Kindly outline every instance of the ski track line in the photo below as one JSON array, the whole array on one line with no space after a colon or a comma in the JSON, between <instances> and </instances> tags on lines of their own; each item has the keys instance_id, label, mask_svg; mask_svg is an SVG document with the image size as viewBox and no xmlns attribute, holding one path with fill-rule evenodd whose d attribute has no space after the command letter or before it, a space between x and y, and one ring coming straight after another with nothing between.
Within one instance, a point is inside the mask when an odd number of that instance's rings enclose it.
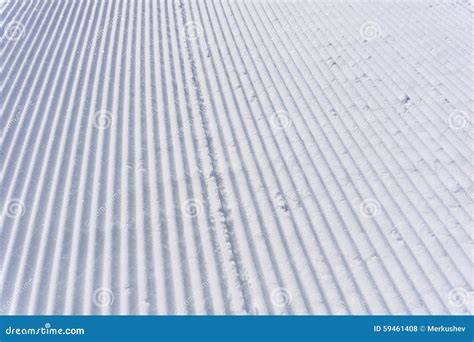
<instances>
[{"instance_id":1,"label":"ski track line","mask_svg":"<svg viewBox=\"0 0 474 342\"><path fill-rule=\"evenodd\" d=\"M35 40L36 35L39 35L41 31L38 27L43 27L48 24L48 21L40 20L40 16L33 16L32 14L31 18L34 18L34 25L30 24L30 19L26 25L32 26L34 31L26 37L24 45L21 50L21 53L17 54L13 62L2 58L2 68L0 74L4 75L5 71L3 70L6 65L10 66L8 73L5 77L2 77L1 88L2 97L3 99L0 105L1 111L1 119L7 122L6 128L2 128L2 134L1 141L3 147L8 140L7 132L17 125L20 119L25 116L27 110L31 108L31 103L21 101L24 100L24 96L20 96L12 97L12 90L20 88L19 92L22 92L26 84L24 74L27 63L28 58L24 58L25 54L29 54L33 52L35 47L41 40ZM16 88L9 87L9 93L5 95L5 87L12 82L19 85ZM14 81L11 81L10 76L14 74L13 71L17 71L17 73ZM45 10L50 14L52 6L44 6ZM21 83L16 81L17 80L23 80L23 84L21 88L20 87ZM11 104L9 100L16 100L17 103ZM15 111L11 110L11 108L19 108ZM3 118L8 114L9 118ZM18 68L23 72L18 72ZM39 15L45 15L43 12ZM21 105L17 104L19 100ZM43 38L47 38L46 34ZM31 92L31 87L28 88ZM19 62L22 64L18 66ZM27 51L24 50L28 47ZM30 63L30 69L32 66Z\"/></svg>"},{"instance_id":2,"label":"ski track line","mask_svg":"<svg viewBox=\"0 0 474 342\"><path fill-rule=\"evenodd\" d=\"M55 167L52 176L52 180L50 185L52 198L48 203L45 212L44 227L50 227L41 235L41 248L37 257L37 264L34 270L35 273L31 276L33 289L30 298L37 300L27 307L31 312L35 312L38 304L40 310L44 310L43 303L39 299L43 299L43 296L38 296L37 293L44 291L40 285L48 282L48 278L52 274L49 272L43 272L51 266L51 258L57 250L56 248L52 249L46 248L46 244L50 241L55 241L65 232L56 228L59 227L57 220L58 216L54 208L57 206L61 207L64 200L64 194L57 190L60 189L65 177L61 177L61 170L64 166L64 157L68 155L64 150L69 147L66 143L69 130L70 121L74 115L71 111L63 112L67 106L68 99L67 95L73 82L68 82L68 87L59 88L61 90L56 111L59 113L60 122L65 126L60 130L54 130L58 133L61 132L61 137L59 138L58 151L52 155L56 158L60 158L55 163ZM73 59L69 59L67 65L62 71L74 80L76 76L75 70L73 70ZM68 52L74 51L74 47L79 43L79 39L75 39L69 44L65 46ZM74 19L84 22L84 14ZM79 13L83 13L84 8L80 7ZM74 37L78 32L74 31ZM66 113L65 119L62 113Z\"/></svg>"},{"instance_id":3,"label":"ski track line","mask_svg":"<svg viewBox=\"0 0 474 342\"><path fill-rule=\"evenodd\" d=\"M376 245L379 246L380 246L378 242Z\"/></svg>"},{"instance_id":4,"label":"ski track line","mask_svg":"<svg viewBox=\"0 0 474 342\"><path fill-rule=\"evenodd\" d=\"M68 239L71 235L71 231L62 229L59 232L55 245L49 284L46 278L43 286L48 289L47 294L43 300L44 304L39 302L37 305L44 305L47 314L53 314L56 306L65 305L62 297L56 305L57 293L63 293L64 289L61 286L65 283L63 278L66 268L61 267L61 260L68 260L72 239ZM62 206L59 215L59 221L58 225L61 227L69 224L68 219L69 209L75 197L73 190L73 177L74 169L71 163L67 163L63 161L64 165L62 167L67 169L62 171L64 178L64 197L69 199L68 204ZM84 70L87 64L85 63L89 50L81 49L80 55L76 55L77 60L72 65L81 65L81 69L77 70L77 75L72 86L71 92L81 94L80 83L85 77ZM79 115L71 124L68 133L72 135L72 143L68 145L69 150L64 154L75 156L77 150L73 150L71 146L75 146L79 138L79 133L81 129L82 116ZM90 26L85 26L88 28L81 31L81 37L86 40L90 37L91 31ZM84 15L85 18L90 17L94 6L89 6L89 10ZM74 99L70 98L70 104L76 107L78 98ZM35 301L30 306L30 311L34 312L35 306ZM79 38L74 48L77 49L82 39ZM38 299L32 297L32 300L38 301ZM64 107L68 106L65 102Z\"/></svg>"},{"instance_id":5,"label":"ski track line","mask_svg":"<svg viewBox=\"0 0 474 342\"><path fill-rule=\"evenodd\" d=\"M223 233L227 242L230 247L230 258L233 262L233 267L236 273L232 276L239 282L242 279L243 270L241 264L242 264L238 249L235 245L235 241L233 227L233 222L229 215L230 210L227 205L227 199L226 190L222 183L222 174L219 170L219 165L217 164L216 149L214 146L214 140L211 136L211 124L208 117L210 111L216 112L214 100L203 97L203 92L204 86L200 83L204 83L209 90L209 81L207 77L207 73L203 64L204 70L200 70L197 65L198 60L195 56L196 43L193 44L185 31L185 45L191 67L191 82L194 88L195 98L197 102L197 108L199 115L199 120L202 130L206 154L210 164L210 176L215 187L214 192L217 196L216 201L218 216L218 220L222 223ZM181 18L184 26L190 22L185 19L191 18L191 23L194 23L193 13L191 8L185 9L184 4L180 1ZM249 306L248 299L248 295L245 289L240 287L239 283L237 284L242 292L244 303L244 310L248 310ZM205 75L205 82L200 82L198 76L200 72ZM202 50L198 45L198 56L202 62ZM206 107L206 103L211 103L211 108ZM228 164L228 158L226 158L223 164ZM188 18L186 11L191 11ZM223 137L219 136L220 140ZM210 196L209 201L212 201Z\"/></svg>"},{"instance_id":6,"label":"ski track line","mask_svg":"<svg viewBox=\"0 0 474 342\"><path fill-rule=\"evenodd\" d=\"M469 220L469 215L466 211L465 214L467 215L463 215L464 220ZM432 192L432 194L429 194L430 197L435 196L439 198L436 193ZM465 236L460 237L461 241L466 241ZM417 144L417 146L423 146L423 142L419 143L421 144ZM464 246L464 248L467 248L469 246ZM420 179L420 181L425 181L422 179ZM444 207L448 210L449 210L446 206ZM449 199L448 198L448 203L450 203ZM400 135L404 136L403 133ZM419 160L419 157L416 159ZM450 192L449 195L452 195ZM438 207L438 209L442 209L440 208ZM447 217L449 215L448 213ZM447 223L445 222L444 222L445 224Z\"/></svg>"},{"instance_id":7,"label":"ski track line","mask_svg":"<svg viewBox=\"0 0 474 342\"><path fill-rule=\"evenodd\" d=\"M263 144L263 155L268 156L269 156L269 154L266 150L265 146ZM276 186L278 187L279 191L279 193L282 192L281 185L277 184ZM274 173L274 169L270 162L270 168L272 169L272 173ZM258 134L259 134L260 139L262 142L261 134L258 130L257 133ZM276 146L278 151L281 157L281 150ZM239 81L239 84L241 84L241 80L239 76L237 76ZM247 97L245 100L245 101L247 104L247 106L249 102ZM308 219L307 216L307 212L308 211L304 210L306 218ZM285 162L284 164L286 169L288 170L287 164ZM253 84L254 83L250 83L250 85L254 90ZM327 302L325 301L327 300L323 299L324 302L326 302L324 305L327 306ZM244 66L245 74L247 71ZM313 268L312 270L313 274L315 273ZM255 155L255 151L254 153L251 155ZM269 188L274 188L274 186L273 186ZM294 221L292 217L292 219L294 225ZM228 47L227 45L227 50L229 50ZM248 136L247 134L247 139L249 139ZM277 179L277 183L279 183L279 182ZM296 233L298 235L299 235L297 231ZM317 277L315 274L315 278L317 278ZM323 298L325 297L322 294ZM302 246L303 248L304 250L304 246ZM226 41L226 39L223 40ZM236 101L235 101L236 103L238 102ZM293 180L290 181L293 182ZM292 212L292 211L293 210L289 211ZM263 107L262 110L263 112Z\"/></svg>"},{"instance_id":8,"label":"ski track line","mask_svg":"<svg viewBox=\"0 0 474 342\"><path fill-rule=\"evenodd\" d=\"M187 172L186 177L186 181L195 186L189 188L189 194L188 198L202 198L207 220L208 221L201 221L203 226L209 225L208 234L201 234L200 229L199 221L192 218L192 225L197 237L201 237L200 245L216 250L211 254L200 252L201 261L206 263L201 265L204 281L200 284L210 284L203 289L207 300L207 312L212 313L214 309L211 303L214 301L219 304L215 308L224 312L231 310L229 304L225 299L228 285L227 284L228 280L223 269L222 254L216 233L216 226L214 220L211 216L211 209L206 200L211 195L202 176L203 172L203 159L199 156L200 144L198 137L194 128L193 111L199 111L199 104L194 101L191 103L190 99L197 97L190 94L186 85L186 71L185 56L189 42L184 39L180 26L177 6L177 2L175 2L172 10L173 14L175 45L176 51L179 61L179 66L175 72L176 78L183 80L183 91L179 96L178 83L174 88L176 96L174 102L177 112L187 112L187 120L183 120L185 115L179 116L179 128L175 135L185 137L185 142L183 148L192 149L195 162L195 168L191 169L193 164L191 157L186 166ZM214 277L210 276L207 265L210 263L218 268L218 274L222 277L220 282ZM197 188L199 196L194 195L194 188ZM211 288L216 295L213 299ZM187 121L191 125L184 125ZM181 75L180 79L177 75ZM198 176L197 180L194 178Z\"/></svg>"},{"instance_id":9,"label":"ski track line","mask_svg":"<svg viewBox=\"0 0 474 342\"><path fill-rule=\"evenodd\" d=\"M7 21L2 18L0 19L8 30L9 25L16 23L28 22L30 18L34 17L33 11L29 8L34 4L30 1L29 7L25 8L23 6L15 13L15 17ZM15 39L5 39L5 37L2 37L3 42L7 41L6 44L2 44L1 51L0 53L3 57L6 49L8 52L8 57L5 58L5 60L8 60L10 55L19 47L14 44ZM10 46L13 45L13 48ZM26 20L23 18L27 18Z\"/></svg>"},{"instance_id":10,"label":"ski track line","mask_svg":"<svg viewBox=\"0 0 474 342\"><path fill-rule=\"evenodd\" d=\"M26 104L28 109L32 109L31 108L30 104L37 106L38 102L34 102L31 100L35 93L37 96L37 91L35 88L40 86L38 80L43 78L41 73L32 73L33 68L38 62L35 63L29 63L29 72L30 74L26 80L24 80L24 84L20 91L24 95L22 96L27 96ZM12 140L8 149L8 152L6 156L6 161L2 168L1 174L2 178L5 177L6 167L10 154L15 153L14 148L23 145L21 144L17 144L16 140L19 136L24 139L26 136L21 134L21 129L16 129ZM43 56L43 62L39 62L41 70L45 70L45 68L51 60L46 57L50 54L44 53ZM52 21L49 21L50 25L48 28L48 34L45 34L41 41L40 45L49 41L45 38L51 38L50 31L52 28ZM50 51L50 47L52 43L51 39L46 46L48 47L45 51ZM37 52L38 54L31 58L35 61L38 59L35 57L40 55L38 51ZM20 97L16 99L15 106L19 103ZM28 123L23 122L23 127L28 127ZM25 88L26 84L30 84L29 90ZM57 11L62 10L58 5L56 8ZM5 138L2 141L2 147L4 146ZM33 108L32 113L32 117L37 118L33 117L35 112ZM24 62L23 61L23 65L27 65L28 63ZM33 83L31 84L30 82L31 78ZM22 112L23 115L27 113ZM21 109L24 111L24 108ZM20 125L22 124L20 121Z\"/></svg>"},{"instance_id":11,"label":"ski track line","mask_svg":"<svg viewBox=\"0 0 474 342\"><path fill-rule=\"evenodd\" d=\"M457 1L306 1L302 0L202 1L92 0L50 1L19 0L2 4L0 48L1 194L1 314L193 315L252 314L473 314L472 147L473 73L469 15L472 3Z\"/></svg>"},{"instance_id":12,"label":"ski track line","mask_svg":"<svg viewBox=\"0 0 474 342\"><path fill-rule=\"evenodd\" d=\"M338 242L340 236L345 238L346 234L338 235L340 234L332 234L329 230L329 239L333 241L336 245L337 250L341 251L340 247L338 246L340 242ZM326 200L322 200L318 200L318 202L322 203L324 211L328 210L333 211L334 206L328 202L332 202L332 199ZM317 170L315 166L314 162L311 157L310 160L313 165L313 169L306 167L306 172L311 170ZM301 138L299 138L301 143L301 147L307 152L307 148ZM277 95L282 102L282 97L281 93L277 89ZM330 225L334 227L338 227L339 225L336 221ZM272 78L268 72L268 78L269 76L272 83L276 84ZM347 245L346 249L351 248L350 246L354 243L352 242ZM331 219L332 215L330 214L327 216ZM278 71L276 74L281 76ZM323 188L326 188L325 185L322 185ZM314 196L314 192L312 192L312 196ZM282 84L285 84L284 80ZM299 137L299 133L296 135ZM343 258L343 264L345 262ZM255 41L253 44L256 45ZM294 99L292 101L294 104ZM301 109L296 109L299 111ZM324 224L327 226L327 223ZM318 178L321 176L317 176ZM287 89L283 90L284 91ZM295 125L296 127L296 122ZM327 214L322 214L325 215Z\"/></svg>"},{"instance_id":13,"label":"ski track line","mask_svg":"<svg viewBox=\"0 0 474 342\"><path fill-rule=\"evenodd\" d=\"M231 181L228 183L235 186L238 182L232 170L232 167L229 167L231 160L229 157L229 150L225 148L225 137L230 133L234 142L235 140L235 134L233 129L233 125L229 125L229 128L225 127L223 123L219 120L213 121L207 120L210 128L207 129L207 135L209 136L212 129L219 132L218 136L220 140L220 144L216 144L218 152L213 154L225 155L226 172L216 174L216 180L221 181L230 175ZM214 85L215 89L223 89L218 75L214 73L211 74L207 72L207 68L215 68L213 64L207 67L203 64L203 76L206 85L212 94L212 86ZM268 235L263 232L263 236L269 249L269 254L265 256L272 265L275 272L277 282L281 285L281 273L275 263L275 253L270 249L272 245L268 243ZM250 199L256 208L257 219L262 227L261 210L258 201L254 198L255 190L251 188L247 169L244 165L243 171L246 176L250 197ZM211 108L214 113L221 112L228 113L230 107L223 98L222 103L218 103L211 98L207 100L211 103ZM234 187L237 203L242 203L242 197L237 187ZM198 40L199 50L200 61L204 61L201 45ZM229 236L235 236L234 228L227 228ZM238 274L239 280L242 279L242 269L243 269L240 262ZM249 311L249 304L247 298L246 303L246 310ZM247 291L246 297L248 298L248 290L244 287L244 295ZM247 217L243 216L242 219L247 221L247 226L249 221ZM244 160L239 152L239 160L244 161ZM228 209L224 212L227 221ZM225 134L221 133L223 129L229 133ZM204 37L207 41L207 36L204 30ZM215 74L215 80L209 76ZM214 163L217 163L216 158L214 158ZM201 18L198 6L198 13ZM194 12L191 9L191 14Z\"/></svg>"},{"instance_id":14,"label":"ski track line","mask_svg":"<svg viewBox=\"0 0 474 342\"><path fill-rule=\"evenodd\" d=\"M6 56L2 53L2 61L0 67L0 72L3 76L6 67L11 65L16 66L20 62L23 56L22 67L26 62L24 57L25 51L30 51L32 47L31 43L35 41L35 37L37 37L41 32L35 28L39 27L35 25L45 24L45 22L41 20L41 16L45 16L43 12L38 15L34 15L33 10L25 23L25 26L31 27L34 29L33 33L27 35L25 39L19 44L9 51L10 55ZM7 69L8 73L3 78L2 76L1 91L3 91L7 84L11 83L10 76L17 67L10 67ZM52 6L42 6L42 10L45 11L49 10ZM4 111L2 115L10 113ZM10 22L14 22L17 20L13 20ZM3 106L3 102L1 105Z\"/></svg>"},{"instance_id":15,"label":"ski track line","mask_svg":"<svg viewBox=\"0 0 474 342\"><path fill-rule=\"evenodd\" d=\"M27 232L23 245L18 249L22 252L16 254L18 251L13 248L11 242L18 241L21 228L19 224L19 220L16 220L12 229L13 233L5 257L3 267L10 267L17 266L19 269L12 278L16 280L16 285L22 279L22 275L27 265L25 261L28 255L32 256L37 250L27 248L34 236L37 236L38 232L33 224L35 217L40 223L44 212L37 210L39 204L40 198L48 197L49 193L38 191L32 194L30 193L37 188L41 190L48 176L45 165L42 167L36 163L35 167L29 169L24 181L21 193L20 198L30 198L33 215L28 216ZM58 116L41 121L38 134L38 141L35 145L33 151L25 151L25 145L21 151L22 156L26 155L30 157L30 160L35 161L39 156L41 147L46 150L46 160L49 156L53 145L45 141L53 131L45 131L49 119L53 121L52 126L55 127L58 122L59 114ZM56 105L53 96L47 96L57 92L59 88L54 86L59 80L59 74L54 75L50 73L49 81L53 83L52 87L48 89L43 85L41 93L45 95L44 99L47 103L43 105L47 110ZM39 173L40 179L38 183L29 188L28 185L35 176L35 171ZM70 25L74 18L71 14L71 8L69 8L68 15L65 19ZM55 57L53 60L59 59L59 45L57 45L54 51L51 51ZM64 40L67 36L63 31L58 40L64 44ZM21 286L14 287L15 282L11 282L14 291L19 291ZM58 64L60 70L66 58L62 58ZM19 300L19 295L15 294L12 297L14 301ZM31 134L32 125L27 128ZM15 181L19 178L15 176ZM28 271L34 271L29 268ZM58 24L62 23L58 20ZM43 106L39 106L39 109Z\"/></svg>"}]
</instances>

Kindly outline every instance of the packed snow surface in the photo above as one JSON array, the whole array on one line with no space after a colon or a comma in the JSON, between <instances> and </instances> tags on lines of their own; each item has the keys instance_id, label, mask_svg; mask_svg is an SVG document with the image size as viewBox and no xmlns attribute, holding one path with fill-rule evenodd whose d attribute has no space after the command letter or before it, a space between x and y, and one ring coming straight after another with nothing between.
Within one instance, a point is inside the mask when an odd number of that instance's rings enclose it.
<instances>
[{"instance_id":1,"label":"packed snow surface","mask_svg":"<svg viewBox=\"0 0 474 342\"><path fill-rule=\"evenodd\" d=\"M1 180L1 314L470 314L473 301L473 127L473 78L472 5L470 1L244 1L21 0L1 2Z\"/></svg>"}]
</instances>

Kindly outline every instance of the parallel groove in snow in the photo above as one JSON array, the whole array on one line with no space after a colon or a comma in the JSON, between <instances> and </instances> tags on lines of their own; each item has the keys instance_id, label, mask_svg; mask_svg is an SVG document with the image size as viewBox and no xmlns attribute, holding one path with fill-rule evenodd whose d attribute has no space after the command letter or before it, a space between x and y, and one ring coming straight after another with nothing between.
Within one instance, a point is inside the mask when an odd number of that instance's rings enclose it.
<instances>
[{"instance_id":1,"label":"parallel groove in snow","mask_svg":"<svg viewBox=\"0 0 474 342\"><path fill-rule=\"evenodd\" d=\"M467 314L472 311L473 276L472 185L472 138L473 78L470 3L459 1L334 1L178 1L20 0L5 2L0 9L3 36L1 42L2 204L1 226L2 276L2 313L21 314ZM361 29L368 22L376 22L380 35L365 41ZM8 38L10 23L19 23L23 34L17 39ZM452 114L468 115L462 128L452 127ZM360 208L366 200L375 201L375 217ZM20 214L10 210L15 199L20 201ZM446 20L446 11L457 20Z\"/></svg>"}]
</instances>

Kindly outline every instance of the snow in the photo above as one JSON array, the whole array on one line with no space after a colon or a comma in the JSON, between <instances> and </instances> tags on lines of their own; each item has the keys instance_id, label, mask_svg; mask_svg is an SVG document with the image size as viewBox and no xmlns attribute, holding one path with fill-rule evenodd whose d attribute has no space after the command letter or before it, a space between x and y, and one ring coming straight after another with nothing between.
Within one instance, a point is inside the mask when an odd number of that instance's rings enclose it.
<instances>
[{"instance_id":1,"label":"snow","mask_svg":"<svg viewBox=\"0 0 474 342\"><path fill-rule=\"evenodd\" d=\"M473 82L472 3L464 1L143 1L30 1L6 1L0 6L2 27L1 52L2 191L1 240L1 313L6 314L467 314L473 313L472 136Z\"/></svg>"}]
</instances>

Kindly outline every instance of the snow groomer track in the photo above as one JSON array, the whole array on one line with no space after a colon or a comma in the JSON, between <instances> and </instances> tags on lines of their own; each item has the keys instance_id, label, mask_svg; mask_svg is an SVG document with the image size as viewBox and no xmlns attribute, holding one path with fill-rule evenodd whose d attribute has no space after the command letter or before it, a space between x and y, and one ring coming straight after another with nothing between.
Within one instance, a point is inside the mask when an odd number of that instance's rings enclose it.
<instances>
[{"instance_id":1,"label":"snow groomer track","mask_svg":"<svg viewBox=\"0 0 474 342\"><path fill-rule=\"evenodd\" d=\"M1 313L7 314L470 314L473 302L472 145L473 74L472 5L469 1L202 1L132 1L3 1L1 5L1 120L2 124Z\"/></svg>"}]
</instances>

